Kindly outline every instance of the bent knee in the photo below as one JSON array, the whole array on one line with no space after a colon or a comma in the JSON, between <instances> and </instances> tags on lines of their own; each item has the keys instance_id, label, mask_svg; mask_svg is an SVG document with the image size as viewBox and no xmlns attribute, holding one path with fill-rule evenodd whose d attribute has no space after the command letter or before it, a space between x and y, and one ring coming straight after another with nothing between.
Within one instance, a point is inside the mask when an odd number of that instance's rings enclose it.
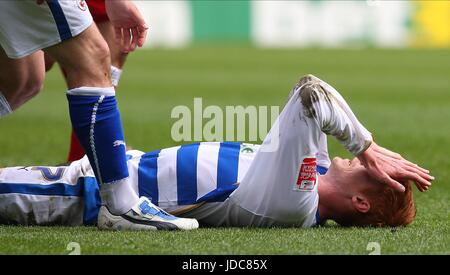
<instances>
[{"instance_id":1,"label":"bent knee","mask_svg":"<svg viewBox=\"0 0 450 275\"><path fill-rule=\"evenodd\" d=\"M36 95L43 89L44 83L45 75L40 75L42 76L36 76L35 78L29 79L29 80L25 85L22 90L22 92L27 94L30 98L35 96Z\"/></svg>"},{"instance_id":2,"label":"bent knee","mask_svg":"<svg viewBox=\"0 0 450 275\"><path fill-rule=\"evenodd\" d=\"M44 84L45 74L32 74L20 79L15 79L18 81L13 81L14 84L7 88L4 92L9 104L13 110L15 110L35 96L42 90Z\"/></svg>"},{"instance_id":3,"label":"bent knee","mask_svg":"<svg viewBox=\"0 0 450 275\"><path fill-rule=\"evenodd\" d=\"M103 40L100 42L96 43L95 47L93 48L91 53L92 55L89 62L86 62L87 67L84 70L89 78L98 80L98 83L103 83L108 82L108 85L111 80L111 62L110 51L107 43Z\"/></svg>"},{"instance_id":4,"label":"bent knee","mask_svg":"<svg viewBox=\"0 0 450 275\"><path fill-rule=\"evenodd\" d=\"M110 76L111 66L110 51L107 43L100 37L100 39L96 39L85 44L85 50L80 54L76 60L71 60L70 64L65 64L64 68L68 75L69 80L72 80L72 86L85 86L110 85Z\"/></svg>"},{"instance_id":5,"label":"bent knee","mask_svg":"<svg viewBox=\"0 0 450 275\"><path fill-rule=\"evenodd\" d=\"M90 54L91 54L90 59L95 60L96 60L98 65L107 70L110 70L111 58L110 51L109 47L107 43L104 39L97 39L93 42L92 46Z\"/></svg>"}]
</instances>

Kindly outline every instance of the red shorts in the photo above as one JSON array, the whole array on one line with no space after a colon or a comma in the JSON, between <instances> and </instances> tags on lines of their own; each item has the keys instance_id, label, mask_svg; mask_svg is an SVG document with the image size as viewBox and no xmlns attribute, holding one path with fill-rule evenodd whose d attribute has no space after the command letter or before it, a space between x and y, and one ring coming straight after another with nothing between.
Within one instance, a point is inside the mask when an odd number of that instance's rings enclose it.
<instances>
[{"instance_id":1,"label":"red shorts","mask_svg":"<svg viewBox=\"0 0 450 275\"><path fill-rule=\"evenodd\" d=\"M95 22L98 23L109 21L109 19L106 12L105 1L106 0L86 0L86 2L92 15Z\"/></svg>"}]
</instances>

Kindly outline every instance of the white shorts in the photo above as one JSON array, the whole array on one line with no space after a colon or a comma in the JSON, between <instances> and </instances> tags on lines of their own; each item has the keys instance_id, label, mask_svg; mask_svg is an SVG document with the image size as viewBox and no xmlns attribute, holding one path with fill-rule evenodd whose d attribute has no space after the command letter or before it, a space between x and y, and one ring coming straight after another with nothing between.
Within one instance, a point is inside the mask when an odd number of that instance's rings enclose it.
<instances>
[{"instance_id":1,"label":"white shorts","mask_svg":"<svg viewBox=\"0 0 450 275\"><path fill-rule=\"evenodd\" d=\"M93 20L86 3L82 0L49 0L40 5L37 4L35 0L15 0L13 1L0 1L0 44L9 57L15 59L21 58L29 55L37 51L54 45L78 35L88 28L92 24Z\"/></svg>"}]
</instances>

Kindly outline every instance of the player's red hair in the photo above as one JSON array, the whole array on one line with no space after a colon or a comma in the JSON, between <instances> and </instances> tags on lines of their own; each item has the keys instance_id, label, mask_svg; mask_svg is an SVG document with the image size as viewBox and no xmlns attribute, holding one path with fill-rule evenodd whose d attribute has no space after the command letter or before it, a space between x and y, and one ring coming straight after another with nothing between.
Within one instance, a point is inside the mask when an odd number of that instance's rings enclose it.
<instances>
[{"instance_id":1,"label":"player's red hair","mask_svg":"<svg viewBox=\"0 0 450 275\"><path fill-rule=\"evenodd\" d=\"M370 210L366 213L360 213L354 221L354 225L364 226L387 227L405 226L413 222L416 215L416 209L413 197L412 186L411 182L404 182L403 184L406 190L402 193L380 183L375 183L382 187L376 188L369 187L364 192L368 198L370 205Z\"/></svg>"}]
</instances>

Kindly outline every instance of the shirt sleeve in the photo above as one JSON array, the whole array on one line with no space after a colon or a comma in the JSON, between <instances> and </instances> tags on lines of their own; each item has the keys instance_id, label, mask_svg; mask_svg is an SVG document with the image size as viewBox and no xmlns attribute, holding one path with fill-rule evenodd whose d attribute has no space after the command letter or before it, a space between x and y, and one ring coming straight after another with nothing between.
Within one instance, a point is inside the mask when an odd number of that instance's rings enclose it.
<instances>
[{"instance_id":1,"label":"shirt sleeve","mask_svg":"<svg viewBox=\"0 0 450 275\"><path fill-rule=\"evenodd\" d=\"M126 155L130 156L132 158L136 158L141 156L145 154L144 152L137 150L128 150L126 153Z\"/></svg>"},{"instance_id":2,"label":"shirt sleeve","mask_svg":"<svg viewBox=\"0 0 450 275\"><path fill-rule=\"evenodd\" d=\"M362 153L369 147L373 140L371 134L358 120L342 96L332 87L328 84L322 81L311 81L300 88L299 96L304 107L304 115L314 119L323 133L334 136L349 152L356 156Z\"/></svg>"}]
</instances>

